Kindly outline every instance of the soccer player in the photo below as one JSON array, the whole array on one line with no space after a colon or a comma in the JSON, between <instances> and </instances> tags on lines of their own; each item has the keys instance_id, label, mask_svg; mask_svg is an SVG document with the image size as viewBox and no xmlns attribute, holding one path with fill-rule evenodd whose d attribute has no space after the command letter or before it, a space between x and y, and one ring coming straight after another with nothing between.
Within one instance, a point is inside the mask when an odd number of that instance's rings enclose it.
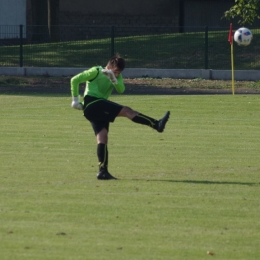
<instances>
[{"instance_id":1,"label":"soccer player","mask_svg":"<svg viewBox=\"0 0 260 260\"><path fill-rule=\"evenodd\" d=\"M90 121L96 137L97 143L97 154L99 165L99 171L97 175L97 179L104 180L117 179L108 172L108 147L107 149L109 126L110 122L114 122L116 117L126 117L136 123L146 125L162 133L170 115L169 111L159 120L149 117L131 109L130 107L124 106L108 100L114 88L115 88L118 93L123 93L125 89L121 72L125 69L125 60L118 55L116 55L109 60L105 68L99 66L95 66L71 78L71 86L72 102L71 106L76 109L83 110L85 118ZM79 93L79 83L87 82L84 93L84 100L81 104Z\"/></svg>"}]
</instances>

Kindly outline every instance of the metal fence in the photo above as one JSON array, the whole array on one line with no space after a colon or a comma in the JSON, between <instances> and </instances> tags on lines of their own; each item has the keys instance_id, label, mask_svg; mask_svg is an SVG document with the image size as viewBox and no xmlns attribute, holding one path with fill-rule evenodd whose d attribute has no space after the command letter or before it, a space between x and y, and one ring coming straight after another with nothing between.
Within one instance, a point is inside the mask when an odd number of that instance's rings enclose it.
<instances>
[{"instance_id":1,"label":"metal fence","mask_svg":"<svg viewBox=\"0 0 260 260\"><path fill-rule=\"evenodd\" d=\"M226 28L200 27L188 28L151 26L142 27L96 26L60 26L49 29L44 26L23 26L0 26L0 66L17 67L83 67L87 68L96 65L105 65L107 61L113 54L118 53L126 59L127 67L132 68L182 69L219 69L224 70L231 69L230 46L228 40L229 24ZM260 69L260 29L254 28L250 28L254 36L252 43L246 47L241 47L234 44L234 53L235 69L252 70L256 70Z\"/></svg>"}]
</instances>

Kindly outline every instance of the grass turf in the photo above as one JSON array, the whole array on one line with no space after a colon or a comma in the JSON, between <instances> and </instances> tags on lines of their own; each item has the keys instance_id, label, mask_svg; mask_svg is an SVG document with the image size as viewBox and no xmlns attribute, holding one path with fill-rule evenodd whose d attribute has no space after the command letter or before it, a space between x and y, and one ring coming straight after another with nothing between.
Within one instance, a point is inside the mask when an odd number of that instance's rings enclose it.
<instances>
[{"instance_id":1,"label":"grass turf","mask_svg":"<svg viewBox=\"0 0 260 260\"><path fill-rule=\"evenodd\" d=\"M96 145L93 132L89 124L79 112L70 108L71 97L52 95L1 95L1 172L0 243L1 259L179 259L208 259L211 252L216 259L258 259L260 255L259 243L260 235L259 217L260 127L260 115L259 95L163 96L112 96L112 100L129 106L145 114L158 118L167 110L171 110L171 117L164 133L160 134L144 126L135 124L121 117L110 127L109 142L109 163L111 173L121 179L117 181L98 181L95 177L97 170Z\"/></svg>"},{"instance_id":2,"label":"grass turf","mask_svg":"<svg viewBox=\"0 0 260 260\"><path fill-rule=\"evenodd\" d=\"M227 40L229 31L225 30L218 31L210 30L208 33L207 48L205 45L205 32L170 33L150 35L146 30L148 28L142 27L143 35L136 36L118 37L115 34L114 45L114 52L119 53L126 59L127 67L132 68L182 69L216 69L227 70L231 69L230 56L230 45ZM53 43L27 44L23 46L23 66L28 67L80 67L85 68L95 65L105 65L111 55L111 37L100 39L94 39ZM246 47L241 47L234 43L234 61L236 70L256 70L260 68L259 57L260 49L259 51L260 33L259 29L253 29L252 32L254 37L252 43ZM20 50L19 44L15 46L0 46L0 56L1 54L0 66L20 66L19 58Z\"/></svg>"}]
</instances>

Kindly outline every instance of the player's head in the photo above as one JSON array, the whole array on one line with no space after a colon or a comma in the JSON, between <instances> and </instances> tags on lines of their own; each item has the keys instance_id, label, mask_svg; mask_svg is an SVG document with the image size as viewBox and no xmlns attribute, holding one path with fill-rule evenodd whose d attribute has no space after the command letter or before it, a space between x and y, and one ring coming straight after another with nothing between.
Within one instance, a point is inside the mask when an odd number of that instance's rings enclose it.
<instances>
[{"instance_id":1,"label":"player's head","mask_svg":"<svg viewBox=\"0 0 260 260\"><path fill-rule=\"evenodd\" d=\"M125 60L118 55L114 55L116 56L111 57L107 65L107 68L112 70L116 77L124 70L125 66Z\"/></svg>"}]
</instances>

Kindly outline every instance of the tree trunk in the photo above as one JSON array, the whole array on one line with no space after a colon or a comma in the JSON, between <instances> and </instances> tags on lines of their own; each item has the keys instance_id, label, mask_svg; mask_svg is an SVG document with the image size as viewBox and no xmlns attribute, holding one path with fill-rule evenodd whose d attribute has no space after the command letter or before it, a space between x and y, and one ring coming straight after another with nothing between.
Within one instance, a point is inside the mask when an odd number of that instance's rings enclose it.
<instances>
[{"instance_id":1,"label":"tree trunk","mask_svg":"<svg viewBox=\"0 0 260 260\"><path fill-rule=\"evenodd\" d=\"M58 26L59 22L58 20L59 4L59 0L47 0L48 4L48 23L49 37L52 42L60 41L59 40L59 30Z\"/></svg>"},{"instance_id":2,"label":"tree trunk","mask_svg":"<svg viewBox=\"0 0 260 260\"><path fill-rule=\"evenodd\" d=\"M33 30L32 40L33 42L52 41L52 42L59 41L59 32L58 27L59 23L58 19L59 5L59 0L31 0L32 16L32 23L33 27L32 32Z\"/></svg>"},{"instance_id":3,"label":"tree trunk","mask_svg":"<svg viewBox=\"0 0 260 260\"><path fill-rule=\"evenodd\" d=\"M31 0L32 16L32 26L33 24L32 33L32 41L35 42L35 41L38 42L46 41L47 39L48 33L47 35L48 29L47 24L48 26L47 11L48 13L47 5L47 1L37 0Z\"/></svg>"}]
</instances>

